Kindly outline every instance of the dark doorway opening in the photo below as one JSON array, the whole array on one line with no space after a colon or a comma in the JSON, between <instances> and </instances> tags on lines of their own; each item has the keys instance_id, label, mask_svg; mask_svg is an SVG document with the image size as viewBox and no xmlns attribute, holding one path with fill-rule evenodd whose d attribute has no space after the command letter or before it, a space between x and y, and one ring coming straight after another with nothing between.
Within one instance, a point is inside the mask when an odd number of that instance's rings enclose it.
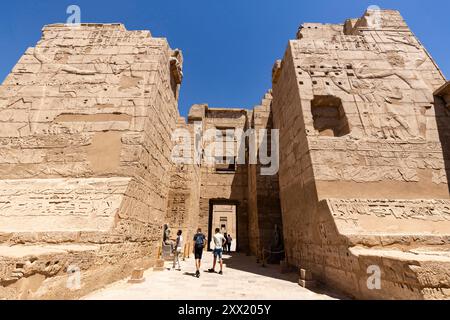
<instances>
[{"instance_id":1,"label":"dark doorway opening","mask_svg":"<svg viewBox=\"0 0 450 320\"><path fill-rule=\"evenodd\" d=\"M210 252L213 248L211 244L214 233L216 228L218 228L222 234L230 234L232 238L231 249L232 252L239 252L238 227L239 222L238 219L238 210L239 206L237 201L227 200L210 200L209 203L208 235L208 249Z\"/></svg>"}]
</instances>

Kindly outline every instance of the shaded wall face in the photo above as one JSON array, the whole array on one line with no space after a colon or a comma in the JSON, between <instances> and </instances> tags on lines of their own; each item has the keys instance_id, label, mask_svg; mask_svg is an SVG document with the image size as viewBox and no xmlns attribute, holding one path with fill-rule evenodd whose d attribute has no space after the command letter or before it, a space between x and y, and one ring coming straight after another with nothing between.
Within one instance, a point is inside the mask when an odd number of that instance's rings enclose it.
<instances>
[{"instance_id":1,"label":"shaded wall face","mask_svg":"<svg viewBox=\"0 0 450 320\"><path fill-rule=\"evenodd\" d=\"M200 201L200 166L196 164L188 163L180 165L174 165L170 173L171 181L168 197L168 207L164 223L168 223L174 235L177 230L182 230L185 243L189 246L188 250L190 250L194 235L199 227L199 217L200 211L199 207ZM194 132L194 125L184 123L184 119L181 119L182 123L178 124L178 128L187 129L193 137ZM191 148L194 149L195 142L191 139Z\"/></svg>"},{"instance_id":2,"label":"shaded wall face","mask_svg":"<svg viewBox=\"0 0 450 320\"><path fill-rule=\"evenodd\" d=\"M316 216L312 213L316 211L317 199L312 166L308 151L308 144L303 117L299 92L299 83L297 79L297 69L291 51L287 50L283 59L283 67L279 77L273 84L273 97L272 108L274 129L280 129L280 152L279 187L285 249L288 261L293 264L299 264L302 259L302 248L310 246L319 239Z\"/></svg>"},{"instance_id":3,"label":"shaded wall face","mask_svg":"<svg viewBox=\"0 0 450 320\"><path fill-rule=\"evenodd\" d=\"M442 145L444 162L445 166L446 174L447 181L450 181L450 122L448 121L450 118L450 110L449 103L444 100L443 97L435 97L435 110L437 125L440 141ZM450 184L448 184L449 191L450 193Z\"/></svg>"},{"instance_id":4,"label":"shaded wall face","mask_svg":"<svg viewBox=\"0 0 450 320\"><path fill-rule=\"evenodd\" d=\"M248 188L249 234L250 253L260 256L262 250L266 250L266 257L269 250L274 250L278 251L282 250L279 244L275 244L275 228L278 227L282 231L282 223L279 193L279 183L278 174L270 175L261 175L261 165L259 161L258 164L248 164ZM268 130L269 136L273 127L273 123L271 107L272 103L272 96L269 91L265 96L260 106L256 106L253 111L249 120L251 128L259 132L260 129ZM269 143L267 152L272 153L271 146ZM267 140L271 142L270 135Z\"/></svg>"}]
</instances>

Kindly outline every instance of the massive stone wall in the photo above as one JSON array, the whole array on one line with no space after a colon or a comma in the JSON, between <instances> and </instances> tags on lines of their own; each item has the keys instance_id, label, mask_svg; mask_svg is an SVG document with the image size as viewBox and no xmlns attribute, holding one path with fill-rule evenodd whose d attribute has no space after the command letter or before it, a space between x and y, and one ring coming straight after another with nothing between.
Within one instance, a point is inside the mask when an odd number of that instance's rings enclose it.
<instances>
[{"instance_id":1,"label":"massive stone wall","mask_svg":"<svg viewBox=\"0 0 450 320\"><path fill-rule=\"evenodd\" d=\"M261 169L262 165L260 159L256 164L248 163L248 183L249 239L250 252L262 258L262 252L264 249L264 257L268 257L272 249L279 251L280 247L275 249L274 238L274 233L276 228L282 229L281 209L280 207L278 174L268 175L261 175ZM254 130L255 134L253 137L257 140L255 152L259 153L259 147L262 143L267 143L268 149L269 154L277 152L275 149L271 150L271 139L270 135L273 129L271 105L272 103L272 97L271 90L265 94L260 105L254 107L249 116L249 123L248 127ZM267 141L263 141L262 130L267 130Z\"/></svg>"},{"instance_id":2,"label":"massive stone wall","mask_svg":"<svg viewBox=\"0 0 450 320\"><path fill-rule=\"evenodd\" d=\"M283 60L276 63L273 70L273 88L253 110L217 108L194 104L186 121L179 116L177 103L182 77L183 56L179 50L172 50L165 39L152 37L149 31L128 31L121 24L83 24L76 28L58 24L44 27L42 38L34 48L29 48L0 87L0 298L74 298L128 275L133 267L153 265L161 242L163 224L168 223L173 232L180 228L189 242L198 226L211 236L212 205L236 205L238 250L256 255L272 246L274 225L282 226L287 263L312 272L314 278L358 298L448 298L450 283L450 203L448 177L450 172L450 87L429 54L409 29L398 12L371 10L359 19L350 19L341 25L303 24L294 40L290 41ZM280 129L280 169L277 175L261 176L262 164L249 164L251 135L245 140L247 164L211 165L204 159L207 142L200 137L209 129L273 129ZM173 162L172 155L175 129L188 131L192 152L200 151L200 161ZM367 286L368 272L375 266L381 269L381 288L373 290ZM67 287L68 277L79 270L81 277L80 287ZM238 156L237 141L225 135L235 147L233 156Z\"/></svg>"},{"instance_id":3,"label":"massive stone wall","mask_svg":"<svg viewBox=\"0 0 450 320\"><path fill-rule=\"evenodd\" d=\"M304 24L297 33L297 40L290 41L284 58L275 65L273 73L273 110L275 127L280 129L280 192L285 240L289 262L312 271L317 279L333 285L358 298L433 298L448 297L449 273L449 256L443 252L449 248L450 227L447 216L449 195L448 182L448 151L441 149L445 142L441 137L448 136L448 113L442 100L432 94L445 83L445 79L430 56L410 30L398 12L386 10L368 10L361 19L348 20L343 25ZM367 285L367 266L378 265L382 272L382 286L380 290L370 290ZM407 255L401 252L418 249L414 254Z\"/></svg>"},{"instance_id":4,"label":"massive stone wall","mask_svg":"<svg viewBox=\"0 0 450 320\"><path fill-rule=\"evenodd\" d=\"M170 157L172 148L171 133L176 128L178 119L177 97L182 75L181 71L182 57L179 51L170 49L165 38L152 38L149 31L128 31L120 24L84 24L76 28L59 25L44 26L42 38L35 47L27 50L0 88L0 205L2 218L0 223L1 245L0 297L69 297L78 296L104 284L129 274L131 267L140 265L149 266L155 258L166 216L173 164ZM72 291L66 288L67 272L70 263L81 270L83 280L79 289ZM70 248L74 243L79 245L76 250Z\"/></svg>"},{"instance_id":5,"label":"massive stone wall","mask_svg":"<svg viewBox=\"0 0 450 320\"><path fill-rule=\"evenodd\" d=\"M204 162L173 163L174 129L185 129L194 138L199 122L202 132L213 128L246 130L249 125L260 128L269 126L270 103L257 108L250 120L247 109L215 109L202 105L192 107L187 123L179 116L177 102L182 76L182 56L180 50L171 50L165 39L153 38L149 31L128 31L121 24L84 24L75 28L57 24L44 27L42 38L34 48L29 48L0 87L0 217L0 296L8 298L68 298L80 296L111 281L125 277L136 266L152 266L162 237L162 226L167 223L173 231L182 229L188 242L198 226L209 232L212 204L236 204L238 250L249 251L249 239L261 246L267 245L273 222L281 224L277 199L276 180L268 179L261 188L256 184L249 190L246 165L237 165L235 171L222 172ZM247 197L256 193L260 194L254 201L256 229L249 228ZM81 287L73 290L65 286L72 269L81 271ZM261 212L267 208L267 214L259 215L257 208ZM192 150L198 148L192 138ZM262 182L255 174L255 183Z\"/></svg>"},{"instance_id":6,"label":"massive stone wall","mask_svg":"<svg viewBox=\"0 0 450 320\"><path fill-rule=\"evenodd\" d=\"M193 161L193 159L186 158L180 163L176 163L173 167L171 174L171 183L169 191L167 212L165 220L175 235L176 230L182 230L185 243L190 246L185 248L188 250L192 250L191 246L194 235L200 225L199 222L200 211L199 207L200 201L200 164ZM180 118L178 124L177 128L189 133L191 151L195 150L195 124L186 124L185 118ZM173 142L176 142L178 136L174 135Z\"/></svg>"}]
</instances>

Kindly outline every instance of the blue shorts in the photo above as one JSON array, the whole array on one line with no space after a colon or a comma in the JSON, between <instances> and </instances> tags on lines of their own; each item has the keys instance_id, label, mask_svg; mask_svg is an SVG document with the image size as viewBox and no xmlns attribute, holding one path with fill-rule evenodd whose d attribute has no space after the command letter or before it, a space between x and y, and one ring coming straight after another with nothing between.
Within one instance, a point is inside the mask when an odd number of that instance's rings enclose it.
<instances>
[{"instance_id":1,"label":"blue shorts","mask_svg":"<svg viewBox=\"0 0 450 320\"><path fill-rule=\"evenodd\" d=\"M215 258L219 257L217 258L222 259L223 249L221 248L219 249L214 249L213 252Z\"/></svg>"}]
</instances>

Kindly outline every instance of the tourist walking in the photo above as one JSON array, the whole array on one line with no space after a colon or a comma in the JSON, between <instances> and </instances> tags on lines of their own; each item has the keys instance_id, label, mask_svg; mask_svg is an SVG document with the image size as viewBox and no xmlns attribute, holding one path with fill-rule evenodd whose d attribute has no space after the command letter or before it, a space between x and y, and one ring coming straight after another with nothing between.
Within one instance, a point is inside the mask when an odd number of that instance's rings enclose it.
<instances>
[{"instance_id":1,"label":"tourist walking","mask_svg":"<svg viewBox=\"0 0 450 320\"><path fill-rule=\"evenodd\" d=\"M232 253L231 252L231 250L232 238L230 234L228 234L227 237L227 243L226 243L228 248L227 249L228 254Z\"/></svg>"},{"instance_id":2,"label":"tourist walking","mask_svg":"<svg viewBox=\"0 0 450 320\"><path fill-rule=\"evenodd\" d=\"M215 268L217 260L219 260L220 268L219 274L222 275L223 273L223 246L225 243L225 239L220 230L219 228L215 228L215 233L213 237L214 248L213 253L214 254L213 267L207 271L212 272L210 273L215 272Z\"/></svg>"},{"instance_id":3,"label":"tourist walking","mask_svg":"<svg viewBox=\"0 0 450 320\"><path fill-rule=\"evenodd\" d=\"M228 236L226 231L224 234L224 236L225 242L223 246L223 253L227 253L227 244Z\"/></svg>"},{"instance_id":4,"label":"tourist walking","mask_svg":"<svg viewBox=\"0 0 450 320\"><path fill-rule=\"evenodd\" d=\"M195 258L196 268L196 277L199 278L200 276L200 271L202 255L206 244L206 238L204 234L202 233L202 229L198 228L197 232L194 236L193 241L194 241L194 245L193 249Z\"/></svg>"},{"instance_id":5,"label":"tourist walking","mask_svg":"<svg viewBox=\"0 0 450 320\"><path fill-rule=\"evenodd\" d=\"M173 269L175 269L176 265L177 263L178 265L178 270L180 270L181 272L180 257L183 245L183 241L182 232L181 230L178 230L177 235L175 246L173 253L174 255L173 265Z\"/></svg>"}]
</instances>

